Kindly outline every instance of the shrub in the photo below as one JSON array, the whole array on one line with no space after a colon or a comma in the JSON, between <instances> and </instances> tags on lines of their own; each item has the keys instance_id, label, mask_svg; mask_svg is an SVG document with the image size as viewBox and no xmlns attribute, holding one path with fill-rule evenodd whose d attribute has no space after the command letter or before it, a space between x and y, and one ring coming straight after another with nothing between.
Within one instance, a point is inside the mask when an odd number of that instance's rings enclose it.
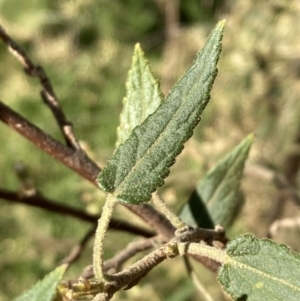
<instances>
[{"instance_id":1,"label":"shrub","mask_svg":"<svg viewBox=\"0 0 300 301\"><path fill-rule=\"evenodd\" d=\"M225 292L236 300L300 300L300 286L298 272L300 261L299 254L292 252L287 246L277 244L269 239L259 239L251 234L245 234L229 240L225 231L234 219L242 204L243 196L240 185L245 162L248 156L253 139L251 134L247 137L212 168L199 183L179 212L175 214L164 201L157 190L162 185L177 157L182 150L186 141L191 137L210 98L210 92L217 74L217 64L221 51L221 44L225 21L220 21L207 40L205 46L197 55L192 65L164 99L157 80L153 77L149 63L138 44L135 48L131 69L128 76L124 101L117 133L116 149L103 170L89 157L75 137L70 124L64 114L54 93L52 85L42 67L34 65L23 50L1 29L1 38L10 48L12 52L22 63L28 75L39 77L42 87L41 97L50 108L66 140L65 145L48 135L4 104L0 102L0 119L59 161L106 192L107 196L96 231L93 253L93 267L88 267L79 279L67 281L61 281L65 271L78 255L78 252L65 259L63 264L50 273L30 290L16 299L20 301L29 300L74 300L86 297L95 301L111 299L118 291L132 288L155 267L165 260L182 256L189 272L196 281L190 259L192 257L209 269L217 272L217 277ZM140 217L154 229L156 233L139 228L135 225L123 223L123 230L141 234L147 238L132 242L111 259L104 261L104 241L108 228L118 227L118 222L112 219L114 208L120 203ZM24 202L38 206L37 202L42 202L45 207L53 205L40 195L27 189L26 193L19 197ZM121 266L138 252L153 249L137 261L122 270ZM48 210L67 210L69 214L88 219L92 217L71 208L59 206ZM204 289L198 281L198 287L205 296ZM84 241L92 235L89 231ZM6 197L18 198L7 193ZM153 207L146 203L152 201Z\"/></svg>"}]
</instances>

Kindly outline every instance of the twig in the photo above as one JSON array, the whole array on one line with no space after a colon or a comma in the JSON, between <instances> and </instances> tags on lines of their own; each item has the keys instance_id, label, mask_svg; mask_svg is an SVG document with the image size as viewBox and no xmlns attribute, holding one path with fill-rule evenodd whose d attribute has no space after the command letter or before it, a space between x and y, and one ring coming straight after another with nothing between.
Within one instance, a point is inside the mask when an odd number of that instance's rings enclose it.
<instances>
[{"instance_id":1,"label":"twig","mask_svg":"<svg viewBox=\"0 0 300 301\"><path fill-rule=\"evenodd\" d=\"M73 298L84 295L91 294L95 295L95 298L92 300L109 300L114 294L116 292L122 289L128 289L134 285L144 276L150 272L153 268L166 259L179 255L176 244L168 243L153 251L134 264L130 267L119 273L113 275L111 281L107 280L101 279L97 281L93 281L87 282L87 286L81 283L85 280L81 279L77 281L72 283L68 282L62 290L62 294L67 294ZM66 288L70 288L68 292L66 292Z\"/></svg>"},{"instance_id":2,"label":"twig","mask_svg":"<svg viewBox=\"0 0 300 301\"><path fill-rule=\"evenodd\" d=\"M79 150L75 151L73 149L63 145L63 144L56 140L36 126L31 123L27 120L0 101L0 119L10 127L12 128L53 157L85 178L94 183L97 176L101 170L84 152Z\"/></svg>"},{"instance_id":3,"label":"twig","mask_svg":"<svg viewBox=\"0 0 300 301\"><path fill-rule=\"evenodd\" d=\"M93 237L96 229L96 227L92 227L84 236L82 239L71 251L63 260L61 260L60 264L66 264L64 263L70 264L78 260L84 249L89 240Z\"/></svg>"},{"instance_id":4,"label":"twig","mask_svg":"<svg viewBox=\"0 0 300 301\"><path fill-rule=\"evenodd\" d=\"M53 157L83 177L87 179L95 185L97 185L95 180L101 170L87 155L80 151L75 151L62 144L31 123L0 101L0 119L23 136L46 152ZM147 204L141 204L139 205L126 205L126 207L145 221L148 225L152 227L167 240L170 240L174 235L176 228L174 228L168 219ZM208 259L199 257L200 258L194 258L200 262L209 269L214 271L219 267L215 267Z\"/></svg>"},{"instance_id":5,"label":"twig","mask_svg":"<svg viewBox=\"0 0 300 301\"><path fill-rule=\"evenodd\" d=\"M162 235L166 240L170 240L173 237L176 230L167 218L154 209L154 208L147 204L142 204L138 205L125 205L126 207L134 213L143 218L144 221L158 233Z\"/></svg>"},{"instance_id":6,"label":"twig","mask_svg":"<svg viewBox=\"0 0 300 301\"><path fill-rule=\"evenodd\" d=\"M209 245L213 245L213 242L216 241L223 243L227 242L226 238L225 233L220 227L215 230L194 228L190 227L186 227L179 230L177 230L175 234L177 236L171 240L177 243L178 242L187 243L194 242L199 243L200 241L204 242ZM139 252L144 251L152 247L155 240L159 240L162 239L158 236L152 238L146 239L128 244L126 248L112 258L104 262L104 269L107 271L112 268L116 269L127 260ZM89 278L93 277L93 273L92 266L86 267L81 275L82 278ZM217 268L221 265L217 264Z\"/></svg>"},{"instance_id":7,"label":"twig","mask_svg":"<svg viewBox=\"0 0 300 301\"><path fill-rule=\"evenodd\" d=\"M134 263L134 264L120 272L113 275L112 280L116 282L124 289L129 289L135 285L155 267L159 264L166 259L175 257L179 254L177 249L177 245L170 242L166 245L164 245L153 251L145 256L140 260Z\"/></svg>"},{"instance_id":8,"label":"twig","mask_svg":"<svg viewBox=\"0 0 300 301\"><path fill-rule=\"evenodd\" d=\"M228 241L226 234L223 228L219 226L216 226L214 230L209 229L195 228L189 226L185 226L185 227L178 229L175 233L175 234L177 241L184 242L198 242L202 241L206 243L208 245L213 246L215 242L219 242L221 244L222 248L225 246Z\"/></svg>"},{"instance_id":9,"label":"twig","mask_svg":"<svg viewBox=\"0 0 300 301\"><path fill-rule=\"evenodd\" d=\"M153 238L149 238L129 243L126 248L125 248L113 257L110 259L105 261L104 264L104 270L107 272L112 270L117 271L122 264L123 264L129 259L138 253L141 252L145 251L153 247L155 243L155 239L159 237L151 237ZM86 267L81 275L81 277L86 279L91 278L94 276L93 266L91 265Z\"/></svg>"},{"instance_id":10,"label":"twig","mask_svg":"<svg viewBox=\"0 0 300 301\"><path fill-rule=\"evenodd\" d=\"M155 245L155 240L159 237L152 237L154 238L150 238L137 241L129 243L125 249L124 249L115 256L104 263L104 267L106 271L113 270L117 271L120 267L123 264L129 259L138 253L141 252L145 251L154 247Z\"/></svg>"},{"instance_id":11,"label":"twig","mask_svg":"<svg viewBox=\"0 0 300 301\"><path fill-rule=\"evenodd\" d=\"M75 149L64 146L58 141L54 139L50 136L2 103L0 101L0 119L40 148L59 161L94 184L97 185L95 180L101 170L99 166L88 157L83 151L79 149L76 141L72 132L72 128L67 128L70 124L66 119L58 103L51 84L46 75L32 63L28 56L9 35L5 32L3 28L0 28L0 37L29 73L39 78L43 87L43 95L47 98L49 95L49 103L51 108L55 109L55 115L60 125L66 125L64 133L66 134L68 140L68 144L75 145ZM126 207L141 218L147 223L160 233L170 238L174 232L172 226L166 218L161 215L153 208L147 205L132 206L128 205ZM71 130L71 135L69 135L68 130Z\"/></svg>"},{"instance_id":12,"label":"twig","mask_svg":"<svg viewBox=\"0 0 300 301\"><path fill-rule=\"evenodd\" d=\"M96 295L95 300L109 300L114 294L116 292L122 289L128 289L135 285L155 267L163 261L169 258L173 258L179 255L183 256L188 254L207 257L219 263L225 262L227 256L224 250L220 250L202 243L186 242L185 241L187 237L186 233L180 231L175 235L177 236L167 243L154 250L129 267L120 272L109 276L107 280L101 279L97 281L89 281L84 279L80 279L74 282L69 282L65 287L69 288L71 291L70 295L73 297L86 294L91 294ZM197 233L197 229L188 229L186 230L191 233L191 237L197 236L199 234L192 235L193 230ZM83 281L88 284L84 285L82 283ZM207 237L207 233L203 236ZM219 235L217 232L215 235Z\"/></svg>"},{"instance_id":13,"label":"twig","mask_svg":"<svg viewBox=\"0 0 300 301\"><path fill-rule=\"evenodd\" d=\"M6 33L4 29L0 25L0 37L5 44L7 45L9 50L13 55L22 65L26 74L32 77L37 77L39 80L42 87L41 96L45 103L51 110L64 136L67 145L75 150L80 150L80 146L74 135L73 130L72 123L68 121L60 105L57 97L54 91L52 84L42 66L35 65L23 49Z\"/></svg>"},{"instance_id":14,"label":"twig","mask_svg":"<svg viewBox=\"0 0 300 301\"><path fill-rule=\"evenodd\" d=\"M182 221L174 212L165 202L158 194L157 192L156 192L152 194L152 200L154 204L163 215L166 216L173 226L174 227L177 229L186 226L186 224L182 222Z\"/></svg>"},{"instance_id":15,"label":"twig","mask_svg":"<svg viewBox=\"0 0 300 301\"><path fill-rule=\"evenodd\" d=\"M28 196L24 196L16 192L0 189L0 198L7 201L17 203L24 204L35 207L43 209L60 214L66 215L85 221L96 224L99 218L99 216L89 214L81 210L76 209L65 205L62 205L39 194L36 194ZM151 237L155 235L152 231L136 226L124 221L113 219L111 219L109 226L110 229L112 229L129 232L138 235L146 237Z\"/></svg>"},{"instance_id":16,"label":"twig","mask_svg":"<svg viewBox=\"0 0 300 301\"><path fill-rule=\"evenodd\" d=\"M198 243L201 241L205 242L208 246L214 246L221 249L225 247L228 241L228 239L224 230L222 227L217 226L215 230L197 228L195 229L191 227L187 227L176 230L176 236L179 237L181 242L193 242ZM197 254L191 254L191 256L197 261L203 264L207 268L214 272L217 272L220 266L220 263L210 258L201 256Z\"/></svg>"},{"instance_id":17,"label":"twig","mask_svg":"<svg viewBox=\"0 0 300 301\"><path fill-rule=\"evenodd\" d=\"M58 141L54 139L4 104L0 102L0 119L40 148L59 161L97 186L96 179L101 169L81 150L68 147L63 145ZM146 204L142 204L137 206L133 205L126 205L126 207L141 218L151 226L167 240L171 239L173 237L175 229L165 217L157 212L155 209ZM31 63L26 54L14 49L19 47L1 28L1 38L13 51L13 53L21 62L24 67ZM41 75L35 75L41 79Z\"/></svg>"},{"instance_id":18,"label":"twig","mask_svg":"<svg viewBox=\"0 0 300 301\"><path fill-rule=\"evenodd\" d=\"M95 180L101 170L94 161L91 160L87 155L80 151L75 151L64 145L31 123L0 101L0 119L9 126L53 157L74 171L94 184L97 185ZM162 235L169 239L172 237L175 230L168 220L164 216L160 214L153 208L146 204L143 204L138 206L134 205L125 205L128 209L140 217Z\"/></svg>"}]
</instances>

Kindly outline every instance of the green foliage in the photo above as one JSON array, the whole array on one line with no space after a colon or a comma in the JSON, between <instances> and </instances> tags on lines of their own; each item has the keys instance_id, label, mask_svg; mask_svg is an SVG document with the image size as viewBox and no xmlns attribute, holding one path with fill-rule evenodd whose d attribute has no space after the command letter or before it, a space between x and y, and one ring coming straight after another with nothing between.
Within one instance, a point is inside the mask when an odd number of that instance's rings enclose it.
<instances>
[{"instance_id":1,"label":"green foliage","mask_svg":"<svg viewBox=\"0 0 300 301\"><path fill-rule=\"evenodd\" d=\"M123 100L123 109L120 116L120 124L118 128L116 145L118 146L126 141L135 127L143 122L148 116L154 112L163 100L163 96L160 90L158 81L153 76L150 65L143 52L139 44L136 44L133 57L131 69L129 72L126 84L126 96Z\"/></svg>"},{"instance_id":2,"label":"green foliage","mask_svg":"<svg viewBox=\"0 0 300 301\"><path fill-rule=\"evenodd\" d=\"M127 84L127 96L125 100L125 108L121 116L121 124L118 144L121 144L98 178L99 186L122 202L134 204L149 200L151 193L159 186L163 184L163 179L169 172L168 168L182 148L182 144L191 136L193 128L199 120L199 116L205 107L209 98L209 93L216 74L216 65L220 52L220 43L222 36L224 23L220 22L212 33L203 49L196 58L194 64L172 90L166 101L161 103L157 110L152 114L158 104L150 104L148 113L140 104L149 95L156 93L155 99L159 100L161 95L157 84L149 70L149 65L144 58L146 68L137 69L136 64L140 49L136 48L132 66ZM300 262L300 256L293 253L285 246L279 245L267 239L259 240L252 235L244 235L233 240L226 246L226 256L223 250L213 249L207 252L206 247L198 247L198 254L218 261L222 263L218 274L218 278L225 291L238 300L278 299L283 301L293 295L293 300L297 300L300 294L299 280L296 275ZM197 185L198 203L191 206L195 199L191 198L181 213L181 217L191 220L199 226L203 226L201 219L206 213L207 217L203 220L211 219L211 226L218 224L227 227L233 220L241 204L241 196L240 183L246 159L253 141L253 135L250 135L214 166ZM200 89L199 82L205 87L198 100L193 92ZM144 69L148 78L141 84ZM100 221L106 217L106 213L103 209L103 216ZM198 70L205 70L201 75ZM164 157L170 159L164 162ZM138 84L134 85L134 78ZM99 257L101 253L93 255ZM102 228L101 221L98 227ZM147 101L144 105L149 106ZM161 165L160 169L156 167Z\"/></svg>"},{"instance_id":3,"label":"green foliage","mask_svg":"<svg viewBox=\"0 0 300 301\"><path fill-rule=\"evenodd\" d=\"M44 279L35 284L31 289L15 299L15 301L52 301L54 297L56 294L56 290L59 283L62 279L67 267L67 265L62 265L58 267L53 271L44 277Z\"/></svg>"},{"instance_id":4,"label":"green foliage","mask_svg":"<svg viewBox=\"0 0 300 301\"><path fill-rule=\"evenodd\" d=\"M178 83L173 88L167 98L159 107L154 114L149 116L141 125L135 128L126 142L119 147L104 169L100 174L97 181L101 189L107 192L113 193L119 201L132 204L149 201L152 193L158 187L163 185L164 179L169 173L169 168L175 161L175 157L183 150L183 145L193 133L193 129L200 120L200 116L206 105L209 99L212 86L217 73L216 65L218 61L221 50L221 42L225 21L218 24L208 39L203 49L198 54L192 66Z\"/></svg>"},{"instance_id":5,"label":"green foliage","mask_svg":"<svg viewBox=\"0 0 300 301\"><path fill-rule=\"evenodd\" d=\"M253 140L253 136L251 134L245 139L223 158L218 162L216 166L211 169L199 182L196 189L191 195L189 200L181 210L180 217L191 226L195 226L207 228L214 228L215 225L220 225L225 228L228 227L236 216L243 203L243 195L240 189L240 184L245 162L248 156Z\"/></svg>"},{"instance_id":6,"label":"green foliage","mask_svg":"<svg viewBox=\"0 0 300 301\"><path fill-rule=\"evenodd\" d=\"M262 300L295 301L300 300L300 280L299 275L300 259L300 255L292 252L289 248L284 245L279 245L268 239L258 239L250 234L246 234L231 241L226 248L227 258L220 269L218 274L218 278L224 289L228 293L236 300L242 300L253 301Z\"/></svg>"},{"instance_id":7,"label":"green foliage","mask_svg":"<svg viewBox=\"0 0 300 301\"><path fill-rule=\"evenodd\" d=\"M299 6L297 0L293 0L279 3L259 1L254 3L234 0L230 2L229 22L226 37L226 48L219 66L221 72L212 94L213 99L196 134L197 138L201 137L201 144L194 141L185 147L190 158L181 157L163 191L167 200L173 205L194 188L194 180L199 172L205 175L206 167L222 155L223 151L250 132L256 132L256 142L253 148L252 162L269 165L280 171L286 155L293 153L297 147L293 141L299 127L299 67L297 62L299 26L294 26L299 20ZM124 94L123 85L132 45L139 40L151 58L153 69L164 80L159 73L164 65L164 58L159 55L165 42L162 35L164 21L162 12L155 6L155 2L143 1L97 1L32 1L25 5L23 1L2 1L0 14L5 26L26 49L32 58L37 58L49 73L67 116L74 122L76 132L82 143L95 152L94 158L102 165L113 150L120 100ZM86 225L39 210L17 205L11 205L1 201L1 255L0 268L3 277L0 286L0 299L8 301L60 260L85 231ZM93 187L86 185L80 178L38 151L5 127L0 127L0 135L3 139L0 155L1 170L0 181L2 186L17 190L20 186L11 169L16 160L24 160L30 169L37 188L46 195L63 203L78 205L83 210L99 211L99 196ZM39 103L38 88L33 81L20 74L20 66L6 54L6 48L0 44L1 63L0 74L1 100L5 101L55 137L60 137L57 128L48 112ZM277 191L270 182L252 177L243 180L248 203L233 228L234 233L250 231L259 236L266 235L270 208L276 198ZM180 48L179 55L173 55L172 51L166 53L178 64L178 70L174 70L174 79L189 62L201 43L210 27L209 23L194 24L206 17L216 18L202 9L202 5L212 5L196 1L180 1L180 33L176 39ZM122 292L121 300L147 300L146 296L164 300L170 296L170 290L180 289L182 283L178 284L185 274L172 260L169 269L155 271L149 275L147 284L136 287L132 296L129 291ZM216 300L225 300L217 285L201 269L201 278ZM86 257L73 267L72 275L77 276L83 266L90 264L89 247ZM107 246L110 252L124 245L118 233L110 233L116 240ZM288 201L283 212L297 216L299 210ZM245 291L254 284L238 283ZM245 299L244 291L235 295ZM298 271L295 263L291 270ZM264 300L272 299L269 294Z\"/></svg>"}]
</instances>

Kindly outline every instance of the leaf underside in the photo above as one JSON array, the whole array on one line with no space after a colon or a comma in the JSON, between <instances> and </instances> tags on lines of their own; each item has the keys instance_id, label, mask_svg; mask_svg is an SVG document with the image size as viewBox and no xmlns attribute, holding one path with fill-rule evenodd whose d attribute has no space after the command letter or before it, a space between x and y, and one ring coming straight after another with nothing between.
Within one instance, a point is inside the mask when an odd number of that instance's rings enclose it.
<instances>
[{"instance_id":1,"label":"leaf underside","mask_svg":"<svg viewBox=\"0 0 300 301\"><path fill-rule=\"evenodd\" d=\"M300 265L300 255L292 252L287 246L278 244L268 239L258 239L254 236L250 234L246 234L235 239L227 245L226 250L228 257L227 261L219 270L218 278L224 289L229 294L236 300L259 301L259 300L278 301L296 301L300 300L300 279L299 275Z\"/></svg>"},{"instance_id":2,"label":"leaf underside","mask_svg":"<svg viewBox=\"0 0 300 301\"><path fill-rule=\"evenodd\" d=\"M253 140L253 135L249 135L214 166L198 184L196 189L191 195L187 204L185 204L181 210L180 217L187 223L192 226L196 226L206 228L214 228L215 225L220 225L227 228L233 220L243 204L243 195L240 189L240 183L242 176L245 162L248 156Z\"/></svg>"},{"instance_id":3,"label":"leaf underside","mask_svg":"<svg viewBox=\"0 0 300 301\"><path fill-rule=\"evenodd\" d=\"M183 145L192 134L194 128L200 120L200 116L208 101L210 96L210 91L217 73L216 65L221 51L221 42L225 21L221 21L216 27L211 34L202 50L198 53L194 62L180 81L175 85L166 99L158 108L155 113L149 116L141 125L136 127L124 144L120 145L97 179L99 187L105 191L113 194L119 201L132 204L140 204L138 203L149 201L151 197L151 193L164 184L164 179L169 173L169 168L175 161L176 156L182 151Z\"/></svg>"},{"instance_id":4,"label":"leaf underside","mask_svg":"<svg viewBox=\"0 0 300 301\"><path fill-rule=\"evenodd\" d=\"M66 270L67 266L68 265L62 265L58 267L55 270L50 273L43 279L35 284L31 289L15 299L15 301L52 301L54 297L56 294L56 288L59 283L61 280Z\"/></svg>"}]
</instances>

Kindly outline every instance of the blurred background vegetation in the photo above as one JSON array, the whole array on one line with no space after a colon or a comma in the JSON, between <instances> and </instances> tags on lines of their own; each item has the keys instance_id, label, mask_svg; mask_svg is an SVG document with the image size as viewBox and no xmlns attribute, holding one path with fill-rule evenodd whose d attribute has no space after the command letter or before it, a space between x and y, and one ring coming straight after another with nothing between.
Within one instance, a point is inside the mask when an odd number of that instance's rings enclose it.
<instances>
[{"instance_id":1,"label":"blurred background vegetation","mask_svg":"<svg viewBox=\"0 0 300 301\"><path fill-rule=\"evenodd\" d=\"M299 162L300 92L300 2L296 0L243 1L239 0L76 0L26 0L0 0L0 22L11 36L24 47L34 62L42 64L50 77L67 116L74 124L75 133L91 156L103 167L114 149L119 115L125 90L125 82L134 45L139 42L146 54L165 94L191 63L195 54L202 47L207 36L217 21L223 18L227 19L222 55L219 65L219 73L212 92L211 100L195 133L178 159L162 191L166 201L177 210L187 199L198 179L226 153L249 133L254 131L256 138L248 161L249 167L243 180L246 203L241 213L228 232L230 237L245 232L252 232L260 237L268 234L270 225L277 219L288 217L291 222L300 214L299 206L287 198L282 201L280 189L268 178L263 176L266 169L285 176L295 188L300 186L297 170ZM0 268L1 272L0 301L8 301L28 288L56 266L88 230L91 225L77 220L0 199ZM0 123L0 188L18 191L22 186L14 168L21 162L25 165L35 188L46 197L92 213L100 213L104 195L84 180L45 154L5 125ZM8 52L4 44L0 42L0 99L57 139L62 140L59 130L49 111L41 102L37 80L25 76L20 66ZM199 300L179 258L175 259L152 271L140 284L129 291L117 294L114 300L154 300ZM216 282L215 275L196 265L200 278L216 300L227 300ZM106 243L109 257L134 237L130 234L110 231ZM65 278L75 277L92 261L91 241L79 261L70 268ZM295 238L286 242L299 251L299 229L295 228ZM116 215L130 216L124 209L118 208ZM284 243L287 235L278 235L277 240Z\"/></svg>"}]
</instances>

